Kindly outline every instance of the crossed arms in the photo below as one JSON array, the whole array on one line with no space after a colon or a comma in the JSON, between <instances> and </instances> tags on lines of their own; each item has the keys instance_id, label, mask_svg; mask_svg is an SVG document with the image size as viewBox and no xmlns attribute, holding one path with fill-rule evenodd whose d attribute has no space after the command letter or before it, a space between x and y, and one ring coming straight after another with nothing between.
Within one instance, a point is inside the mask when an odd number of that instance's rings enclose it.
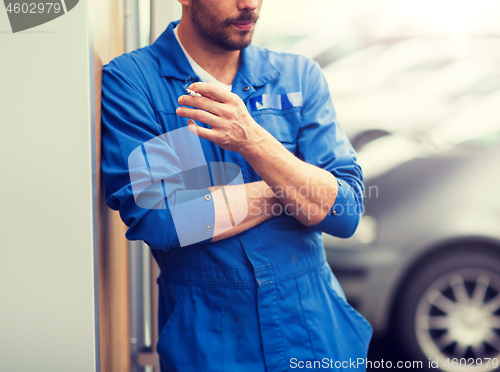
<instances>
[{"instance_id":1,"label":"crossed arms","mask_svg":"<svg viewBox=\"0 0 500 372\"><path fill-rule=\"evenodd\" d=\"M281 203L289 214L306 226L313 226L322 221L331 210L338 192L337 180L330 172L301 161L285 148L252 118L243 102L238 96L215 85L206 83L194 83L188 88L201 94L202 98L182 94L177 101L182 106L177 109L177 115L188 118L188 125L193 133L214 143L225 150L237 152L244 157L262 179L261 181L246 185L246 196L241 194L241 188L225 187L225 192L235 192L240 194L230 198L246 206L232 204L230 209L246 208L250 212L241 223L231 227L225 225L226 219L219 216L226 211L225 199L219 194L214 194L215 218L213 241L224 239L242 232L270 218L275 204ZM289 192L273 193L277 190L305 190L305 192ZM194 120L209 124L210 129L198 126ZM264 213L253 213L258 210Z\"/></svg>"},{"instance_id":2,"label":"crossed arms","mask_svg":"<svg viewBox=\"0 0 500 372\"><path fill-rule=\"evenodd\" d=\"M270 219L281 208L306 226L340 237L352 236L362 213L352 213L356 207L362 207L362 172L356 161L356 155L345 135L338 125L326 84L318 66L313 65L307 73L309 90L304 91L304 106L300 112L303 123L298 131L296 156L290 152L268 132L255 122L238 96L205 83L195 83L190 87L205 97L180 96L176 115L190 119L187 128L224 149L235 151L242 155L263 181L244 184L244 198L241 187L224 186L225 197L217 193L218 187L205 186L213 197L209 203L203 200L207 189L186 191L200 200L194 208L187 228L188 232L205 230L203 243L228 238ZM154 99L135 62L127 56L106 66L103 71L103 104L102 108L103 130L103 177L106 187L106 199L109 206L117 210L128 227L127 238L131 240L144 240L151 248L165 250L181 246L171 211L167 208L142 208L134 198L127 160L132 152L165 131L152 104ZM249 211L238 225L217 217L226 209L227 198L237 202L230 204L232 216L237 215L239 209ZM183 192L173 184L165 195L165 201ZM207 216L215 216L215 221L202 220L199 211L204 208ZM210 128L199 127L193 120L207 124ZM175 151L169 148L171 159L175 158ZM214 228L206 232L207 224Z\"/></svg>"}]
</instances>

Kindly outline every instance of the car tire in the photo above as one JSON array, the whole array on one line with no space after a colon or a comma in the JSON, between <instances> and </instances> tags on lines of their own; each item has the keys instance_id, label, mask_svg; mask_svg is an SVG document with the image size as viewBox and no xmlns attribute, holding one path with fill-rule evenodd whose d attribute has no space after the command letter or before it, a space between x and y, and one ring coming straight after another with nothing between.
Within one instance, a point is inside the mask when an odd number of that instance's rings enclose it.
<instances>
[{"instance_id":1,"label":"car tire","mask_svg":"<svg viewBox=\"0 0 500 372\"><path fill-rule=\"evenodd\" d=\"M500 257L495 251L479 248L457 248L435 257L419 267L406 282L402 290L394 313L393 332L397 344L409 360L423 362L424 370L435 371L497 371L500 363Z\"/></svg>"}]
</instances>

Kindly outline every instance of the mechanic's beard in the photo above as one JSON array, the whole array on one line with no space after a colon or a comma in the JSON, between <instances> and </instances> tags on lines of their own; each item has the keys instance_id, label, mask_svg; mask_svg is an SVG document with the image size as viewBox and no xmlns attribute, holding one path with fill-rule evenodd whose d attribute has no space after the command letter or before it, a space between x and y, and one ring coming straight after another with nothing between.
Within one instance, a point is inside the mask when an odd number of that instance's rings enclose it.
<instances>
[{"instance_id":1,"label":"mechanic's beard","mask_svg":"<svg viewBox=\"0 0 500 372\"><path fill-rule=\"evenodd\" d=\"M217 18L206 6L201 3L201 0L193 0L191 6L191 16L194 26L199 34L207 41L225 50L232 51L245 49L251 42L252 34L247 38L237 40L233 40L227 30L232 23L240 22L257 21L258 17L253 11L244 11L239 17L228 19L221 24L217 19ZM252 29L247 31L239 31L243 35L252 33Z\"/></svg>"}]
</instances>

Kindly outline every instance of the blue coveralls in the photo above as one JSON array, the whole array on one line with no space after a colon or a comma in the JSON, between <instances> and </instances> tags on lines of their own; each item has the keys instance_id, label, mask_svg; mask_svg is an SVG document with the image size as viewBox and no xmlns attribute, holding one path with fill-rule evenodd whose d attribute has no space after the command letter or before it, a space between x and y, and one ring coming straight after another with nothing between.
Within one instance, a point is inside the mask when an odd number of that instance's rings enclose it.
<instances>
[{"instance_id":1,"label":"blue coveralls","mask_svg":"<svg viewBox=\"0 0 500 372\"><path fill-rule=\"evenodd\" d=\"M369 323L346 302L344 294L326 261L321 231L340 237L350 237L359 223L363 189L361 169L356 162L356 154L338 123L327 85L318 65L305 57L274 52L252 45L242 51L239 69L233 82L232 91L243 100L254 119L300 159L330 171L339 181L339 192L331 213L318 225L308 228L284 212L234 237L210 243L213 232L214 206L208 189L190 190L192 220L189 228L204 239L196 243L182 247L169 208L146 208L139 206L134 199L128 162L132 152L151 140L167 132L186 127L187 119L176 116L177 100L190 84L198 80L174 36L173 29L177 22L173 22L154 44L116 58L104 67L102 106L103 159L102 167L108 205L119 212L128 229L126 236L131 240L145 240L162 270L159 279L159 341L157 346L162 371L273 372L298 370L301 366L310 370L366 370L357 358L365 358L372 331ZM234 163L239 166L245 183L259 181L260 177L240 154L223 149L201 138L201 144L207 163L218 162ZM182 184L163 180L158 184L166 199L182 189ZM175 151L171 150L164 162L175 169Z\"/></svg>"}]
</instances>

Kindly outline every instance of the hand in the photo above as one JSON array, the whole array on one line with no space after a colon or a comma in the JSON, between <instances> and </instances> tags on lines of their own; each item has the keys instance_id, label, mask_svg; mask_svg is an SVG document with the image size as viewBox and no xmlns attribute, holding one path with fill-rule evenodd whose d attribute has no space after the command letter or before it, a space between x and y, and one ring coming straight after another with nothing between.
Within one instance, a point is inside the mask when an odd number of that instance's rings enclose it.
<instances>
[{"instance_id":1,"label":"hand","mask_svg":"<svg viewBox=\"0 0 500 372\"><path fill-rule=\"evenodd\" d=\"M202 97L195 97L187 95L179 96L178 103L183 106L190 106L195 108L179 107L176 111L177 115L189 119L188 126L193 133L212 142L226 150L235 151L241 154L250 149L257 143L261 141L269 134L256 123L251 116L242 100L235 94L213 84L200 82L192 84L189 88L202 95ZM210 129L204 128L197 125L194 120L202 122L210 126Z\"/></svg>"}]
</instances>

